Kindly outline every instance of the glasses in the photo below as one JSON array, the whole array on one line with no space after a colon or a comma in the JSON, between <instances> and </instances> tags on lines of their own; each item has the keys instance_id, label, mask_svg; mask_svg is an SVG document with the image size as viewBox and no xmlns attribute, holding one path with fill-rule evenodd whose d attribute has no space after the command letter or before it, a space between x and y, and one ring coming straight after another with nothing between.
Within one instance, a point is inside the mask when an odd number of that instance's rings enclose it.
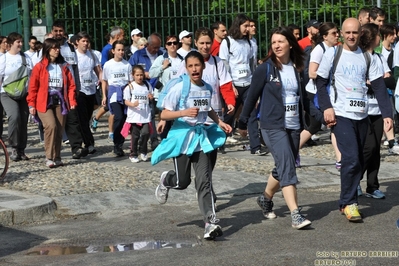
<instances>
[{"instance_id":1,"label":"glasses","mask_svg":"<svg viewBox=\"0 0 399 266\"><path fill-rule=\"evenodd\" d=\"M178 41L175 41L171 42L166 42L167 47L168 46L175 45L175 46L178 45Z\"/></svg>"}]
</instances>

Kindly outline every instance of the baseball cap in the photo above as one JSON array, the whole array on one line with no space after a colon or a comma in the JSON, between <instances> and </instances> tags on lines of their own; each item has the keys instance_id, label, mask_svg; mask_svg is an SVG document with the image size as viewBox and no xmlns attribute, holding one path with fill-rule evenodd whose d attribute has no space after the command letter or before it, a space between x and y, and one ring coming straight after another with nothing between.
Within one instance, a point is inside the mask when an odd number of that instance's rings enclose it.
<instances>
[{"instance_id":1,"label":"baseball cap","mask_svg":"<svg viewBox=\"0 0 399 266\"><path fill-rule=\"evenodd\" d=\"M310 20L307 24L307 28L312 27L318 28L321 24L322 23L317 20L314 19Z\"/></svg>"},{"instance_id":2,"label":"baseball cap","mask_svg":"<svg viewBox=\"0 0 399 266\"><path fill-rule=\"evenodd\" d=\"M184 31L180 32L179 36L179 40L181 40L185 37L189 35L193 35L193 33L191 32L186 31L188 30L182 30Z\"/></svg>"},{"instance_id":3,"label":"baseball cap","mask_svg":"<svg viewBox=\"0 0 399 266\"><path fill-rule=\"evenodd\" d=\"M131 36L136 35L141 33L142 35L142 32L138 29L137 28L131 31Z\"/></svg>"}]
</instances>

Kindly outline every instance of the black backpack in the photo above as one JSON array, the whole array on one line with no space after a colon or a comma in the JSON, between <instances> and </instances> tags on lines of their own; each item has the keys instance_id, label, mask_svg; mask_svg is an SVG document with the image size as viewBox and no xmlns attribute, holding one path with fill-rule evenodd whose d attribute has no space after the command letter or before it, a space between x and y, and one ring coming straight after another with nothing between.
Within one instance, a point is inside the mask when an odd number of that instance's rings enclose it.
<instances>
[{"instance_id":1,"label":"black backpack","mask_svg":"<svg viewBox=\"0 0 399 266\"><path fill-rule=\"evenodd\" d=\"M312 49L313 51L312 45L308 45L310 46L305 47L304 51L305 55L304 60L304 69L302 73L302 84L305 88L309 80L309 74L310 56ZM323 42L318 44L314 47L314 48L319 45L323 48L323 54L326 50L324 43Z\"/></svg>"}]
</instances>

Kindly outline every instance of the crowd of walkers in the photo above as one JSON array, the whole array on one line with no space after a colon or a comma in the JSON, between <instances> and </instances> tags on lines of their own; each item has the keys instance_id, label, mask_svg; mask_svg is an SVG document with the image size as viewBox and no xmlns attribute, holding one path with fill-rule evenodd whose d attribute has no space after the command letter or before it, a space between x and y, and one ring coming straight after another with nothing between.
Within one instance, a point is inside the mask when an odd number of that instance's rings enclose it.
<instances>
[{"instance_id":1,"label":"crowd of walkers","mask_svg":"<svg viewBox=\"0 0 399 266\"><path fill-rule=\"evenodd\" d=\"M130 134L130 152L128 158L132 163L150 160L152 165L169 158L173 159L174 169L162 173L154 195L160 204L166 204L171 189L182 190L191 184L191 167L193 167L199 207L205 224L204 239L213 239L224 234L217 222L217 198L213 188L212 177L218 154L226 154L225 143L236 143L233 132L238 131L244 138L249 137L249 153L260 156L270 153L275 160L275 168L270 172L264 192L256 199L266 220L278 217L273 210L273 197L280 188L292 217L292 228L301 229L310 226L312 221L303 215L298 201L296 168L300 166L300 148L306 144L313 145L317 133L323 126L331 130L331 140L336 156L335 167L340 171L341 191L339 198L339 209L350 222L362 221L357 198L363 195L359 182L366 173L367 185L365 196L377 199L386 198L378 183L381 143L385 141L389 154L399 154L399 145L394 137L397 114L393 97L399 75L399 49L394 49L399 31L397 25L385 23L385 12L380 8L361 8L357 18L347 18L341 26L312 19L306 25L307 34L300 40L300 28L294 24L273 29L268 40L269 51L267 55L259 55L256 34L256 21L244 14L236 15L228 30L224 22L218 21L208 27L201 27L192 32L185 30L165 36L152 32L146 39L140 29L133 29L130 33L131 44L125 44L125 30L118 26L113 27L107 36L107 45L99 52L91 48L91 37L85 32L67 35L62 21L56 21L42 43L33 36L29 39L29 51L21 52L23 42L21 34L12 33L5 37L0 35L0 112L5 112L8 120L8 143L11 161L30 160L25 151L27 144L27 124L30 115L37 123L45 147L46 165L51 168L62 166L61 143L69 141L73 159L79 159L96 152L94 136L101 116L108 112L108 137L116 157L125 157L123 145L126 137ZM147 142L153 154L149 159Z\"/></svg>"}]
</instances>

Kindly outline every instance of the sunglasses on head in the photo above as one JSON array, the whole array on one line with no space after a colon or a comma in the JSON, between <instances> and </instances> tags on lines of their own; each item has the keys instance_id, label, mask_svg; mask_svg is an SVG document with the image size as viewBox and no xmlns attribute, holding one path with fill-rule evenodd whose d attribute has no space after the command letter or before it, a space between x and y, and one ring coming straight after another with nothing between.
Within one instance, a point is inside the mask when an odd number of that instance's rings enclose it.
<instances>
[{"instance_id":1,"label":"sunglasses on head","mask_svg":"<svg viewBox=\"0 0 399 266\"><path fill-rule=\"evenodd\" d=\"M171 46L173 44L174 45L178 45L179 42L178 41L174 41L172 42L166 42L166 45Z\"/></svg>"}]
</instances>

